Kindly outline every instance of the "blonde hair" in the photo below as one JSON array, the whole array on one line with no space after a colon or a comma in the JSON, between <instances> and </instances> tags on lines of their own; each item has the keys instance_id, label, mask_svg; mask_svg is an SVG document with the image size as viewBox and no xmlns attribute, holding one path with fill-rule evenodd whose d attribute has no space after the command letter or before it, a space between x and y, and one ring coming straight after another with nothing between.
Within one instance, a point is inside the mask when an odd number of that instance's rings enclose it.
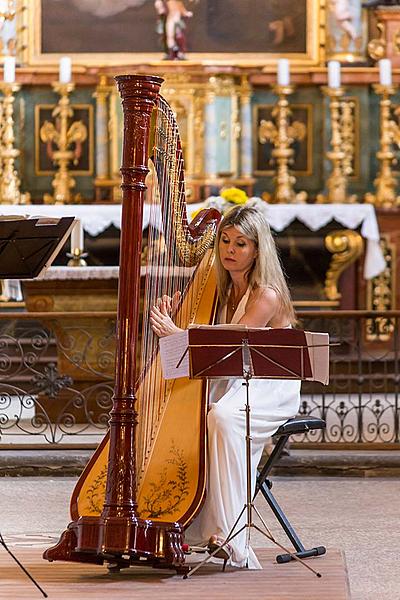
<instances>
[{"instance_id":1,"label":"blonde hair","mask_svg":"<svg viewBox=\"0 0 400 600\"><path fill-rule=\"evenodd\" d=\"M233 226L248 238L254 242L258 251L252 267L247 276L249 285L253 289L268 286L272 288L277 292L280 302L279 312L287 317L291 324L295 324L296 319L289 291L273 237L268 223L262 213L254 207L246 205L233 207L226 213L219 226L217 233L215 245L215 252L218 294L222 305L227 302L231 282L231 278L229 273L222 264L219 253L219 247L221 235L224 230Z\"/></svg>"}]
</instances>

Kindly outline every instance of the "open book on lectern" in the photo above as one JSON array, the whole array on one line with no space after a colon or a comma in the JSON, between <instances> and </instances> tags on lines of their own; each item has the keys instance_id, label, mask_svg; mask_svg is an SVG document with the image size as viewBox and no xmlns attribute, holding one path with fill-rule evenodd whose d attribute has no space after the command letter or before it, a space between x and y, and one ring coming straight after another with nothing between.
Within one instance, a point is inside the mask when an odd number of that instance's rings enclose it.
<instances>
[{"instance_id":1,"label":"open book on lectern","mask_svg":"<svg viewBox=\"0 0 400 600\"><path fill-rule=\"evenodd\" d=\"M0 279L18 279L35 278L44 273L56 257L70 234L75 222L75 217L62 217L58 218L42 217L29 218L18 216L4 216L0 215Z\"/></svg>"},{"instance_id":2,"label":"open book on lectern","mask_svg":"<svg viewBox=\"0 0 400 600\"><path fill-rule=\"evenodd\" d=\"M228 379L239 376L243 371L243 349L248 354L252 378L285 379L296 379L318 381L326 385L329 381L329 334L306 331L288 328L256 328L233 324L211 326L203 325L192 325L186 330L160 339L160 352L164 379L174 379L179 377Z\"/></svg>"}]
</instances>

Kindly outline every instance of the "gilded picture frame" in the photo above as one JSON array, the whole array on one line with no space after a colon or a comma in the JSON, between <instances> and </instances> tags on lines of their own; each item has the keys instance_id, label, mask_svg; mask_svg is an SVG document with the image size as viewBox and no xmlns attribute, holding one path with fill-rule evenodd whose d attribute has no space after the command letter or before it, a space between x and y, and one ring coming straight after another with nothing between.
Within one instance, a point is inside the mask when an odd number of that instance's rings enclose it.
<instances>
[{"instance_id":1,"label":"gilded picture frame","mask_svg":"<svg viewBox=\"0 0 400 600\"><path fill-rule=\"evenodd\" d=\"M304 125L306 133L304 139L300 141L295 141L292 147L294 151L293 162L290 167L297 177L304 176L308 177L312 175L314 169L313 160L313 145L314 131L313 126L314 120L313 109L313 105L309 103L294 103L290 105L292 115L291 122L299 122ZM272 153L273 146L272 142L261 143L259 139L259 131L260 123L262 119L274 122L272 112L276 105L272 104L256 104L253 108L253 154L254 176L273 176L275 172L271 165Z\"/></svg>"},{"instance_id":2,"label":"gilded picture frame","mask_svg":"<svg viewBox=\"0 0 400 600\"><path fill-rule=\"evenodd\" d=\"M298 0L295 4L290 0L184 0L187 9L193 11L193 16L186 20L187 51L182 65L234 65L244 67L268 67L273 65L278 58L287 57L296 66L312 66L320 63L320 48L321 22L320 0ZM126 0L119 12L118 5L111 4L107 9L92 0L28 0L25 15L28 34L25 61L30 66L55 65L63 54L71 56L74 65L93 66L137 65L164 66L171 62L163 59L163 51L159 36L156 31L157 17L153 0Z\"/></svg>"},{"instance_id":3,"label":"gilded picture frame","mask_svg":"<svg viewBox=\"0 0 400 600\"><path fill-rule=\"evenodd\" d=\"M93 176L94 172L94 107L90 104L81 104L77 103L71 105L74 115L73 120L82 122L85 126L87 130L87 138L82 145L82 153L75 165L71 163L68 170L75 176ZM35 176L48 176L53 175L57 169L46 151L46 145L40 138L40 129L45 121L53 121L52 112L55 108L55 104L35 104L35 155Z\"/></svg>"}]
</instances>

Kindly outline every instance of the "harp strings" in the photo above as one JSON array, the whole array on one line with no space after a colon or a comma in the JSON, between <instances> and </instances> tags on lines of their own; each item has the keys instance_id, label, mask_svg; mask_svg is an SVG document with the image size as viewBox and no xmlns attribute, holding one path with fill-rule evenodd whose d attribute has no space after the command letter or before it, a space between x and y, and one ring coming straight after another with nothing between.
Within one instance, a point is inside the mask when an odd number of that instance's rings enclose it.
<instances>
[{"instance_id":1,"label":"harp strings","mask_svg":"<svg viewBox=\"0 0 400 600\"><path fill-rule=\"evenodd\" d=\"M177 291L181 291L181 297L173 318L178 327L185 329L190 321L193 300L197 295L196 285L192 285L195 268L183 266L177 241L175 226L177 222L182 222L182 216L186 217L183 163L183 157L177 125L170 108L161 96L158 102L154 141L153 162L154 168L150 168L151 193L147 199L149 212L149 223L147 241L147 265L141 268L145 271L144 282L143 308L142 308L140 373L138 381L138 425L137 464L139 476L149 454L168 395L169 382L163 381L158 354L158 338L154 335L149 322L150 310L160 297L166 295L171 298ZM193 248L199 243L192 240ZM187 238L191 238L186 228Z\"/></svg>"}]
</instances>

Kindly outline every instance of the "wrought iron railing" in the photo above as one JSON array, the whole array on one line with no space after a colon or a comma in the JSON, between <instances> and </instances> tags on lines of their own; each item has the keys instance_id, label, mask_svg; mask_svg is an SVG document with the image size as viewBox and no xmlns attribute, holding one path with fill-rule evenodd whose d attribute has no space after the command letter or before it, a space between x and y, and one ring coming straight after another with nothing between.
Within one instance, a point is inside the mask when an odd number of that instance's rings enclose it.
<instances>
[{"instance_id":1,"label":"wrought iron railing","mask_svg":"<svg viewBox=\"0 0 400 600\"><path fill-rule=\"evenodd\" d=\"M399 386L400 382L399 359L399 336L398 327L400 311L394 311L382 313L362 311L334 311L320 312L315 311L300 313L300 326L306 330L330 332L330 342L337 344L330 348L330 384L326 386L312 382L303 382L300 412L305 415L319 416L327 422L326 429L310 433L303 441L336 444L358 447L372 445L375 449L380 445L392 447L400 443L399 434Z\"/></svg>"},{"instance_id":2,"label":"wrought iron railing","mask_svg":"<svg viewBox=\"0 0 400 600\"><path fill-rule=\"evenodd\" d=\"M0 448L13 444L72 444L76 446L95 445L100 441L107 429L110 408L112 403L116 316L114 312L60 313L0 312ZM395 447L400 444L399 421L399 387L400 383L398 322L400 311L381 313L359 311L299 312L299 327L314 331L329 331L333 345L330 352L330 384L326 386L312 382L303 382L300 413L322 417L327 423L327 429L309 433L296 441L304 447L312 445L335 447Z\"/></svg>"},{"instance_id":3,"label":"wrought iron railing","mask_svg":"<svg viewBox=\"0 0 400 600\"><path fill-rule=\"evenodd\" d=\"M56 444L64 442L97 444L107 429L112 402L115 344L115 314L110 312L84 313L0 313L0 443L49 443Z\"/></svg>"}]
</instances>

